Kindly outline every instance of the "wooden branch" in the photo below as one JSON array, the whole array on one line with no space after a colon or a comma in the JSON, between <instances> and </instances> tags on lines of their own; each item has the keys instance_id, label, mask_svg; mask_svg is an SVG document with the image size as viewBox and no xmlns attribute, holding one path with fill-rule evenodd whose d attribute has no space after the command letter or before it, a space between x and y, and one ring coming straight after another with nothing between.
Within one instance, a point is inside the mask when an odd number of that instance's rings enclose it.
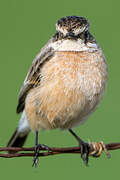
<instances>
[{"instance_id":1,"label":"wooden branch","mask_svg":"<svg viewBox=\"0 0 120 180\"><path fill-rule=\"evenodd\" d=\"M33 147L27 148L29 147L24 148L26 147L17 148L19 147L0 147L0 152L4 152L2 153L0 153L0 157L4 158L8 158L23 157L30 157L34 156L34 152L35 148ZM53 155L64 154L71 154L69 153L77 154L81 153L80 147L68 147L62 148L50 147L50 149L51 150L47 151L43 148L40 149L40 153L37 155L42 157L45 156ZM105 144L105 147L107 151L120 149L120 143L108 143L110 144ZM98 145L96 147L102 143L100 142L98 143L87 143L90 145L90 149L89 156L97 157L99 156L95 156L95 153L97 153L93 151L97 150L93 148L93 144L94 144ZM11 153L9 154L5 152L10 151L14 152L14 151L17 153ZM105 151L106 150L102 148L102 150L103 150ZM102 151L101 151L99 155L100 156ZM99 150L98 148L97 151ZM103 147L102 145L101 147ZM24 152L21 152L22 151Z\"/></svg>"}]
</instances>

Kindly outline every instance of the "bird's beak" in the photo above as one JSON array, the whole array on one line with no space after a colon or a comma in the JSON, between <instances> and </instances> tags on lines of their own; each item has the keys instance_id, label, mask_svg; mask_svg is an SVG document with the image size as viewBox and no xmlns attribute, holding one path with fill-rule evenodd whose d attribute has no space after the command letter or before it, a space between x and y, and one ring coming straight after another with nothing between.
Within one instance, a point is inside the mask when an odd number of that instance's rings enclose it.
<instances>
[{"instance_id":1,"label":"bird's beak","mask_svg":"<svg viewBox=\"0 0 120 180\"><path fill-rule=\"evenodd\" d=\"M67 35L68 40L69 39L73 39L74 37L74 33L73 32L69 32Z\"/></svg>"}]
</instances>

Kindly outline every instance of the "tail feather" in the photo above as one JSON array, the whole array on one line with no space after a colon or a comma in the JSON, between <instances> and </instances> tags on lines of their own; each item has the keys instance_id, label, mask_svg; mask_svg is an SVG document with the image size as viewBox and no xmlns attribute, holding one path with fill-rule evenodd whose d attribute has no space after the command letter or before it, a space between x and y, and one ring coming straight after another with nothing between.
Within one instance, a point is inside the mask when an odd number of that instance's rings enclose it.
<instances>
[{"instance_id":1,"label":"tail feather","mask_svg":"<svg viewBox=\"0 0 120 180\"><path fill-rule=\"evenodd\" d=\"M7 147L22 147L24 144L28 136L29 132L29 131L26 133L21 133L17 130L19 129L17 127L16 130L14 132L7 145ZM16 153L16 151L8 151L8 153Z\"/></svg>"}]
</instances>

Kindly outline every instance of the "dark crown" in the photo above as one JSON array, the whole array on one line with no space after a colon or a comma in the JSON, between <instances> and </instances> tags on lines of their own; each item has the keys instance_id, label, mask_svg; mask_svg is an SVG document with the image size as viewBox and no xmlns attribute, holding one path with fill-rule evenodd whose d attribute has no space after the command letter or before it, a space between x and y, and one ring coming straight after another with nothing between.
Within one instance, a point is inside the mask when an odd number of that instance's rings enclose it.
<instances>
[{"instance_id":1,"label":"dark crown","mask_svg":"<svg viewBox=\"0 0 120 180\"><path fill-rule=\"evenodd\" d=\"M87 29L88 31L89 26L89 22L84 17L74 16L67 16L65 17L64 17L57 21L56 25L56 29L64 28L65 29L68 31L73 31L75 29L79 29L77 28L81 29L85 29L83 30Z\"/></svg>"}]
</instances>

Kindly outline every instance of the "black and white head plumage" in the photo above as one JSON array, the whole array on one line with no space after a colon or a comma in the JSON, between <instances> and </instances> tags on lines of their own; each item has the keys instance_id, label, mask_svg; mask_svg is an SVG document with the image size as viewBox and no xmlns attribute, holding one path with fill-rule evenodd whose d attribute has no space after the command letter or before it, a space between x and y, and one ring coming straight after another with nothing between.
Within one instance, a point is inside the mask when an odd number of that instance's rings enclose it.
<instances>
[{"instance_id":1,"label":"black and white head plumage","mask_svg":"<svg viewBox=\"0 0 120 180\"><path fill-rule=\"evenodd\" d=\"M70 35L77 36L82 33L89 30L89 24L88 20L83 17L75 16L67 16L65 17L64 17L58 20L56 24L56 30L61 33L65 36Z\"/></svg>"}]
</instances>

